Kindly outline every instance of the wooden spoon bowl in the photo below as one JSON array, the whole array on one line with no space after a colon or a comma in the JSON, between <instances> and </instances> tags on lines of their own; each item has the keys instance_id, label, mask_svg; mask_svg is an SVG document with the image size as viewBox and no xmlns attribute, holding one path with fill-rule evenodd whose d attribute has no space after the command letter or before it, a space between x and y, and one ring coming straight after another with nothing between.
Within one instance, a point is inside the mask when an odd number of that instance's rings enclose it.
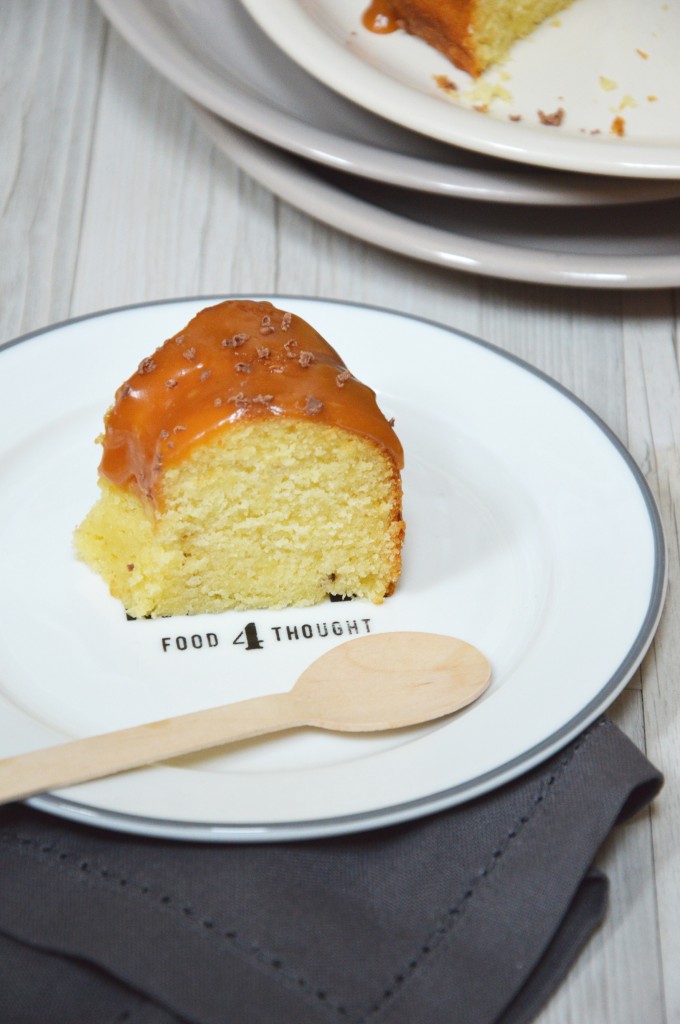
<instances>
[{"instance_id":1,"label":"wooden spoon bowl","mask_svg":"<svg viewBox=\"0 0 680 1024\"><path fill-rule=\"evenodd\" d=\"M490 667L486 658L474 647L461 640L442 635L416 632L400 632L367 635L344 643L328 651L304 671L291 692L291 698L300 703L305 724L323 729L353 732L390 730L428 721L450 714L475 700L487 686L490 679Z\"/></svg>"}]
</instances>

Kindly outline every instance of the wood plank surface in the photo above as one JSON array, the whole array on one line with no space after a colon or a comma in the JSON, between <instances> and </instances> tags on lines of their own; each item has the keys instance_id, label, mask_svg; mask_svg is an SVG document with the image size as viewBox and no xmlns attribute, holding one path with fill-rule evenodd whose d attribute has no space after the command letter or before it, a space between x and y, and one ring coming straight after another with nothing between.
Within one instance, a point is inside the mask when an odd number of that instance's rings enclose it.
<instances>
[{"instance_id":1,"label":"wood plank surface","mask_svg":"<svg viewBox=\"0 0 680 1024\"><path fill-rule=\"evenodd\" d=\"M668 545L670 587L661 629L641 669L612 709L612 717L666 775L666 787L652 808L616 831L597 861L612 880L608 918L540 1018L540 1024L680 1024L680 699L676 677L680 662L679 599L680 440L679 291L619 292L565 289L484 279L419 263L373 248L312 221L248 179L204 138L184 99L119 38L89 0L4 0L0 38L3 158L0 162L0 342L66 317L124 304L193 294L280 293L350 300L390 308L438 321L483 338L544 370L582 398L626 444L641 467L659 503Z\"/></svg>"}]
</instances>

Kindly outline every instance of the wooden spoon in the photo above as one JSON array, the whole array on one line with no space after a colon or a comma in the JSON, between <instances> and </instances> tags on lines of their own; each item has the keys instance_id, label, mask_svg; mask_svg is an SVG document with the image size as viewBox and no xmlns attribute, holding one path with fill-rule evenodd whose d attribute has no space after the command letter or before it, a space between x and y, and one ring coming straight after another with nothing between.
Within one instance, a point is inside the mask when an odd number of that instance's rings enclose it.
<instances>
[{"instance_id":1,"label":"wooden spoon","mask_svg":"<svg viewBox=\"0 0 680 1024\"><path fill-rule=\"evenodd\" d=\"M490 664L476 648L460 640L436 634L403 632L368 635L348 641L323 654L302 673L294 689L73 741L0 760L0 804L235 741L302 726L338 731L360 732L395 729L442 717L472 702L485 690L490 678Z\"/></svg>"}]
</instances>

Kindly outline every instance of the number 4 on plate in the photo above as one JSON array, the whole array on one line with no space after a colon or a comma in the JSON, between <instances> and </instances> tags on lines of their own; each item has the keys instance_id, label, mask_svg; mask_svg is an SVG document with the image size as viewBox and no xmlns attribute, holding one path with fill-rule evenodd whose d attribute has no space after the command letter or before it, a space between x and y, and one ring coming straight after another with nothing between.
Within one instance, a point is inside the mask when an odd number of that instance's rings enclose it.
<instances>
[{"instance_id":1,"label":"number 4 on plate","mask_svg":"<svg viewBox=\"0 0 680 1024\"><path fill-rule=\"evenodd\" d=\"M258 635L255 622L249 622L245 627L237 636L233 641L234 645L240 644L245 645L245 650L257 650L263 648L263 642Z\"/></svg>"}]
</instances>

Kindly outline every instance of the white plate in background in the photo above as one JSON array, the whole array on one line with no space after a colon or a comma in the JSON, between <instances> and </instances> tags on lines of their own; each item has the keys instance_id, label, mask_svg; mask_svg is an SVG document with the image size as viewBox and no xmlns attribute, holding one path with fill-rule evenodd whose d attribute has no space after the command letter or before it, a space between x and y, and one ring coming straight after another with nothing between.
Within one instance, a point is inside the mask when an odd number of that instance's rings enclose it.
<instances>
[{"instance_id":1,"label":"white plate in background","mask_svg":"<svg viewBox=\"0 0 680 1024\"><path fill-rule=\"evenodd\" d=\"M665 556L659 516L643 477L620 443L590 411L557 384L503 351L444 327L384 310L321 300L274 296L271 301L308 319L342 354L355 374L377 389L380 407L395 420L406 454L404 481L407 533L403 575L394 595L378 607L362 601L326 603L310 608L129 621L100 579L73 556L71 532L95 499L98 452L93 440L115 389L140 360L216 297L170 301L115 310L53 326L21 339L0 351L0 542L4 555L0 608L0 757L75 737L292 687L301 670L328 647L369 631L422 630L460 636L484 650L492 663L492 685L477 703L445 721L388 735L343 736L303 730L33 798L33 806L83 823L150 835L216 841L270 841L346 833L407 820L487 792L537 764L578 734L610 704L638 667L659 622L665 587Z\"/></svg>"},{"instance_id":2,"label":"white plate in background","mask_svg":"<svg viewBox=\"0 0 680 1024\"><path fill-rule=\"evenodd\" d=\"M624 180L542 170L487 157L448 145L404 129L339 96L312 77L279 50L257 26L237 0L98 0L99 5L118 32L155 68L186 95L223 118L273 144L317 163L382 182L474 200L521 204L606 205L667 198L680 194L679 181Z\"/></svg>"},{"instance_id":3,"label":"white plate in background","mask_svg":"<svg viewBox=\"0 0 680 1024\"><path fill-rule=\"evenodd\" d=\"M402 32L381 36L363 28L361 18L369 0L240 0L260 26L281 49L310 74L341 95L402 126L443 141L505 159L571 171L655 178L680 178L680 62L677 55L680 36L680 5L664 0L579 0L515 45L503 64L488 70L476 83L425 42ZM550 115L561 109L565 112L560 127L540 123L539 110ZM610 132L615 118L625 121L625 135L619 138ZM444 91L435 81L439 75L454 81L456 91Z\"/></svg>"}]
</instances>

